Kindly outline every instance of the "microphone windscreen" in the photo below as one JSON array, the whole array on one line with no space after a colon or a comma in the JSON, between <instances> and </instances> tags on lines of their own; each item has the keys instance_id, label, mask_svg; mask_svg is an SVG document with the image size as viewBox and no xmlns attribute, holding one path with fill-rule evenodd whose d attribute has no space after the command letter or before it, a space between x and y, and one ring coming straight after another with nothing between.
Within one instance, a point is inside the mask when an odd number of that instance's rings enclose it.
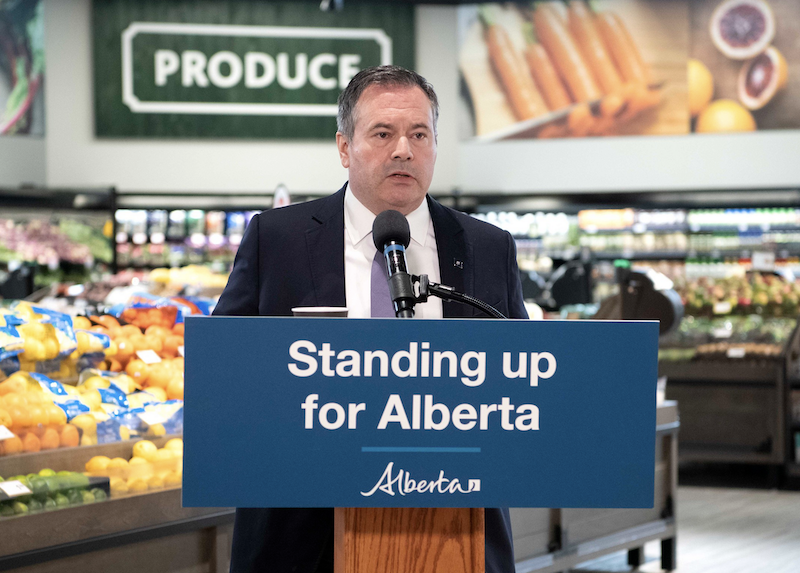
<instances>
[{"instance_id":1,"label":"microphone windscreen","mask_svg":"<svg viewBox=\"0 0 800 573\"><path fill-rule=\"evenodd\" d=\"M385 245L390 242L402 244L404 248L408 247L410 240L410 230L409 225L404 215L395 210L387 210L380 213L376 218L373 224L373 240L376 247L379 251L383 251Z\"/></svg>"}]
</instances>

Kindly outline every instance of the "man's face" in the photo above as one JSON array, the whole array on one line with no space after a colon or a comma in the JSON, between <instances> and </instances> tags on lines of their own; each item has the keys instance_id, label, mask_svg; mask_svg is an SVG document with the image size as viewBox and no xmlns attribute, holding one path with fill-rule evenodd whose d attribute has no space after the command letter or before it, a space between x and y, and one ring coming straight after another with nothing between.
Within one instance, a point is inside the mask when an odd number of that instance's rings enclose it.
<instances>
[{"instance_id":1,"label":"man's face","mask_svg":"<svg viewBox=\"0 0 800 573\"><path fill-rule=\"evenodd\" d=\"M431 104L425 93L418 87L405 87L370 85L361 95L354 110L355 126L353 138L349 141L342 133L337 133L337 143L343 167L348 168L351 192L373 213L378 214L387 209L395 209L407 216L422 203L431 183L436 157L436 142Z\"/></svg>"}]
</instances>

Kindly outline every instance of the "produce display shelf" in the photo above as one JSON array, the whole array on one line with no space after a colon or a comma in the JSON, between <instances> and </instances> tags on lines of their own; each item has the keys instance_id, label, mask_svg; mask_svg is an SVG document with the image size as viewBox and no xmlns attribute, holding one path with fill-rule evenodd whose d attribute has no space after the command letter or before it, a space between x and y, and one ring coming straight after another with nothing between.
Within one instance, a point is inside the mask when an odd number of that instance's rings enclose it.
<instances>
[{"instance_id":1,"label":"produce display shelf","mask_svg":"<svg viewBox=\"0 0 800 573\"><path fill-rule=\"evenodd\" d=\"M774 463L774 454L770 452L757 452L744 446L739 447L732 445L717 445L713 446L705 445L696 445L689 443L681 442L680 447L680 458L681 462L737 463L754 464L769 464Z\"/></svg>"},{"instance_id":2,"label":"produce display shelf","mask_svg":"<svg viewBox=\"0 0 800 573\"><path fill-rule=\"evenodd\" d=\"M786 470L787 476L792 477L800 477L800 463L796 462L791 462L786 465Z\"/></svg>"},{"instance_id":3,"label":"produce display shelf","mask_svg":"<svg viewBox=\"0 0 800 573\"><path fill-rule=\"evenodd\" d=\"M175 487L136 494L129 494L90 504L73 506L53 511L10 517L0 519L0 570L36 567L37 573L84 571L88 569L128 571L134 562L139 571L160 571L170 559L177 560L173 570L194 570L227 571L235 510L231 508L182 508L182 488ZM96 455L129 458L138 439L100 445L58 449L40 452L0 457L0 475L5 477L36 472L45 467L57 470L83 471L86 462ZM179 434L150 439L159 447Z\"/></svg>"},{"instance_id":4,"label":"produce display shelf","mask_svg":"<svg viewBox=\"0 0 800 573\"><path fill-rule=\"evenodd\" d=\"M783 360L756 360L742 359L710 360L676 361L660 361L659 366L659 376L668 376L668 381L689 381L701 383L705 382L754 383L776 384L783 367Z\"/></svg>"},{"instance_id":5,"label":"produce display shelf","mask_svg":"<svg viewBox=\"0 0 800 573\"><path fill-rule=\"evenodd\" d=\"M133 446L140 438L130 440L90 446L81 446L69 448L61 448L33 453L26 453L0 457L0 476L5 477L35 473L44 468L48 468L58 471L64 470L81 472L85 471L85 463L94 456L103 455L110 458L119 457L131 458ZM163 447L171 438L181 438L181 435L166 435L158 438L147 438L159 448Z\"/></svg>"},{"instance_id":6,"label":"produce display shelf","mask_svg":"<svg viewBox=\"0 0 800 573\"><path fill-rule=\"evenodd\" d=\"M656 427L654 481L654 503L651 509L547 508L511 508L511 517L514 534L517 573L554 573L569 570L581 563L618 551L628 550L629 560L641 558L645 543L655 540L661 540L661 567L666 570L674 570L677 564L676 544L677 524L674 508L677 491L678 432L680 428L679 403L667 400L656 407Z\"/></svg>"},{"instance_id":7,"label":"produce display shelf","mask_svg":"<svg viewBox=\"0 0 800 573\"><path fill-rule=\"evenodd\" d=\"M233 523L234 509L204 508L181 508L181 488L173 488L159 491L110 499L106 501L48 512L2 519L0 523L0 537L4 540L0 552L0 569L4 570L34 565L100 550L108 550L114 547Z\"/></svg>"}]
</instances>

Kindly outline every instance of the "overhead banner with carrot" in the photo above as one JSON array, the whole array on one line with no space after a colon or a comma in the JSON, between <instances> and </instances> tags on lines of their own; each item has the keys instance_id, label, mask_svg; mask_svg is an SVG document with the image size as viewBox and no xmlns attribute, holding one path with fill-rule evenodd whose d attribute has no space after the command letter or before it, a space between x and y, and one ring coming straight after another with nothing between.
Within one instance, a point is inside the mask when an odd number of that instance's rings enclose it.
<instances>
[{"instance_id":1,"label":"overhead banner with carrot","mask_svg":"<svg viewBox=\"0 0 800 573\"><path fill-rule=\"evenodd\" d=\"M766 120L767 112L755 112L786 86L786 62L800 62L800 54L787 55L788 46L780 53L772 43L776 28L800 26L800 12L786 13L787 23L776 24L766 0L568 0L468 6L459 8L459 65L462 81L461 98L471 122L462 126L461 138L488 142L515 139L627 135L677 135L692 132L745 131L760 128L794 128L800 121L800 105L787 112L790 101L773 107L780 110L780 120ZM772 0L778 4L794 4L794 0Z\"/></svg>"}]
</instances>

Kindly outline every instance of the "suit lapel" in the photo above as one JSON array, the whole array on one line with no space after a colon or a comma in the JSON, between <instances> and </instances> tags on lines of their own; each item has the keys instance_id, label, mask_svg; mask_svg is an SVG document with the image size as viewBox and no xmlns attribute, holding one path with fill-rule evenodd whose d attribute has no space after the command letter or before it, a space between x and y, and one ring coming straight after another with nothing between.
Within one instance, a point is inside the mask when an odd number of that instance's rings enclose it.
<instances>
[{"instance_id":1,"label":"suit lapel","mask_svg":"<svg viewBox=\"0 0 800 573\"><path fill-rule=\"evenodd\" d=\"M305 234L316 302L317 306L345 306L344 229L344 201L346 185L336 193L320 201L320 207L314 215Z\"/></svg>"},{"instance_id":2,"label":"suit lapel","mask_svg":"<svg viewBox=\"0 0 800 573\"><path fill-rule=\"evenodd\" d=\"M473 287L472 248L467 244L464 231L461 225L457 220L447 209L428 195L428 202L435 233L438 253L441 284L452 287L457 291L463 293L472 293ZM471 317L473 313L471 307L456 302L443 302L443 317L448 318Z\"/></svg>"}]
</instances>

